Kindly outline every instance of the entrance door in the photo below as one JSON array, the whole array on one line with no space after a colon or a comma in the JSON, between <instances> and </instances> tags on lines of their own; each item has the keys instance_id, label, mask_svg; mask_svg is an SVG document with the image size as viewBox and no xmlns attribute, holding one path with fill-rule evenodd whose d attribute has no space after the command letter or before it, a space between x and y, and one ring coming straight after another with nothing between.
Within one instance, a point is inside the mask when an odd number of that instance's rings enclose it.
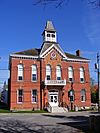
<instances>
[{"instance_id":1,"label":"entrance door","mask_svg":"<svg viewBox=\"0 0 100 133\"><path fill-rule=\"evenodd\" d=\"M51 107L54 106L58 106L58 92L49 92L49 103Z\"/></svg>"}]
</instances>

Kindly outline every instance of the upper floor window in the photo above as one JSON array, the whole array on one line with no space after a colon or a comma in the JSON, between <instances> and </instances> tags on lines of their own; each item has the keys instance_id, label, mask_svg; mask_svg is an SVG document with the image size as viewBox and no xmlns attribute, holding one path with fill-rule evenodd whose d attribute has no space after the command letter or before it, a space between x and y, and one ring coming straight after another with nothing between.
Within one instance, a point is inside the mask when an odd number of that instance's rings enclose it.
<instances>
[{"instance_id":1,"label":"upper floor window","mask_svg":"<svg viewBox=\"0 0 100 133\"><path fill-rule=\"evenodd\" d=\"M32 103L36 103L37 101L37 90L32 90L32 96L31 94L32 99Z\"/></svg>"},{"instance_id":2,"label":"upper floor window","mask_svg":"<svg viewBox=\"0 0 100 133\"><path fill-rule=\"evenodd\" d=\"M81 91L81 101L84 102L86 101L86 91L87 90L83 89Z\"/></svg>"},{"instance_id":3,"label":"upper floor window","mask_svg":"<svg viewBox=\"0 0 100 133\"><path fill-rule=\"evenodd\" d=\"M23 80L23 66L24 65L20 64L18 66L18 80Z\"/></svg>"},{"instance_id":4,"label":"upper floor window","mask_svg":"<svg viewBox=\"0 0 100 133\"><path fill-rule=\"evenodd\" d=\"M23 89L18 89L17 94L17 101L18 103L22 103L23 101Z\"/></svg>"},{"instance_id":5,"label":"upper floor window","mask_svg":"<svg viewBox=\"0 0 100 133\"><path fill-rule=\"evenodd\" d=\"M37 79L37 66L36 65L32 65L32 81L36 81Z\"/></svg>"},{"instance_id":6,"label":"upper floor window","mask_svg":"<svg viewBox=\"0 0 100 133\"><path fill-rule=\"evenodd\" d=\"M51 66L50 65L46 65L46 79L49 80L51 79Z\"/></svg>"},{"instance_id":7,"label":"upper floor window","mask_svg":"<svg viewBox=\"0 0 100 133\"><path fill-rule=\"evenodd\" d=\"M52 34L52 37L55 38L55 34Z\"/></svg>"},{"instance_id":8,"label":"upper floor window","mask_svg":"<svg viewBox=\"0 0 100 133\"><path fill-rule=\"evenodd\" d=\"M73 67L71 66L69 67L68 68L68 77L70 82L74 81L73 80Z\"/></svg>"},{"instance_id":9,"label":"upper floor window","mask_svg":"<svg viewBox=\"0 0 100 133\"><path fill-rule=\"evenodd\" d=\"M80 82L84 82L84 68L82 67L80 67Z\"/></svg>"},{"instance_id":10,"label":"upper floor window","mask_svg":"<svg viewBox=\"0 0 100 133\"><path fill-rule=\"evenodd\" d=\"M50 34L47 34L47 37L50 37Z\"/></svg>"},{"instance_id":11,"label":"upper floor window","mask_svg":"<svg viewBox=\"0 0 100 133\"><path fill-rule=\"evenodd\" d=\"M61 66L57 65L59 66L56 66L56 78L57 80L61 80Z\"/></svg>"}]
</instances>

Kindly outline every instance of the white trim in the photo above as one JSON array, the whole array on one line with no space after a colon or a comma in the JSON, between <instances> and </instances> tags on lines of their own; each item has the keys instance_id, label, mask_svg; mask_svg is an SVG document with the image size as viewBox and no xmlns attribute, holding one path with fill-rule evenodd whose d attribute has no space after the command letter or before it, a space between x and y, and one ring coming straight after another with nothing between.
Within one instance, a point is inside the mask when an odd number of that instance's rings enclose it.
<instances>
[{"instance_id":1,"label":"white trim","mask_svg":"<svg viewBox=\"0 0 100 133\"><path fill-rule=\"evenodd\" d=\"M10 57L18 57L31 58L40 58L38 56L34 56L26 55L14 54L10 54Z\"/></svg>"},{"instance_id":2,"label":"white trim","mask_svg":"<svg viewBox=\"0 0 100 133\"><path fill-rule=\"evenodd\" d=\"M33 95L33 90L36 90L36 92L37 93L37 90L38 89L31 89L31 103L33 104L37 103L38 96L37 95L36 93L36 101L37 102L33 102L33 97L32 99Z\"/></svg>"},{"instance_id":3,"label":"white trim","mask_svg":"<svg viewBox=\"0 0 100 133\"><path fill-rule=\"evenodd\" d=\"M56 44L52 44L44 53L40 54L40 58L41 58L49 51L54 47L55 47L58 52L66 59L67 59L66 55L60 50L54 45ZM47 53L47 55L48 55L48 54Z\"/></svg>"},{"instance_id":4,"label":"white trim","mask_svg":"<svg viewBox=\"0 0 100 133\"><path fill-rule=\"evenodd\" d=\"M23 91L23 89L17 89L17 104L23 104L23 94L22 97L22 102L18 102L18 96L19 98L18 91L21 90Z\"/></svg>"},{"instance_id":5,"label":"white trim","mask_svg":"<svg viewBox=\"0 0 100 133\"><path fill-rule=\"evenodd\" d=\"M85 62L83 61L87 62L90 62L90 60L86 59L75 59L67 58L68 61L80 61L78 62L82 61Z\"/></svg>"}]
</instances>

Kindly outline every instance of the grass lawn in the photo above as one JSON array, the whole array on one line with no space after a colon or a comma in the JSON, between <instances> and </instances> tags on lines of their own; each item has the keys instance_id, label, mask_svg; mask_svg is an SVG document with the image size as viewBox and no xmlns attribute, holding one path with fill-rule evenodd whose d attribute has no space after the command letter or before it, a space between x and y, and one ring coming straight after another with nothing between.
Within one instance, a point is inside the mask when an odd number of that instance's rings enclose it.
<instances>
[{"instance_id":1,"label":"grass lawn","mask_svg":"<svg viewBox=\"0 0 100 133\"><path fill-rule=\"evenodd\" d=\"M0 109L0 113L46 113L48 112L44 110L40 110L30 111L11 111L7 109Z\"/></svg>"}]
</instances>

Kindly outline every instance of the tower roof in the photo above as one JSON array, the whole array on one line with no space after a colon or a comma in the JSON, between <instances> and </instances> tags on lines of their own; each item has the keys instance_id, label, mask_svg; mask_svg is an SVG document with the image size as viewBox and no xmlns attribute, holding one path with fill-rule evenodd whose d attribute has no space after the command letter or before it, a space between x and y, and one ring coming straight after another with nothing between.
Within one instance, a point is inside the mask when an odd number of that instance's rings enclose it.
<instances>
[{"instance_id":1,"label":"tower roof","mask_svg":"<svg viewBox=\"0 0 100 133\"><path fill-rule=\"evenodd\" d=\"M56 31L52 23L52 21L47 21L46 23L45 30L48 31L54 31L55 32Z\"/></svg>"}]
</instances>

